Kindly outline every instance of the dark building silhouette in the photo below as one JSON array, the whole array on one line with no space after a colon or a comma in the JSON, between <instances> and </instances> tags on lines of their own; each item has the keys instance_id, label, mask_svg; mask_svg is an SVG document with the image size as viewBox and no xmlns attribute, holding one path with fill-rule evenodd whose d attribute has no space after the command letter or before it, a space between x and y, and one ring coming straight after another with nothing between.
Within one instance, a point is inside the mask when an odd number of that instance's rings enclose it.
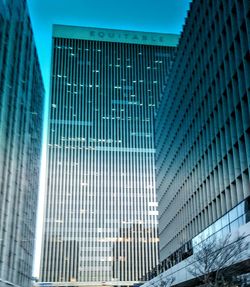
<instances>
[{"instance_id":1,"label":"dark building silhouette","mask_svg":"<svg viewBox=\"0 0 250 287\"><path fill-rule=\"evenodd\" d=\"M6 1L0 0L0 283L1 287L17 286L28 287L31 283L35 230L37 199L39 184L39 173L41 146L43 103L44 90L35 46L26 1Z\"/></svg>"},{"instance_id":2,"label":"dark building silhouette","mask_svg":"<svg viewBox=\"0 0 250 287\"><path fill-rule=\"evenodd\" d=\"M179 43L175 60L169 75L164 94L157 113L156 134L156 164L157 172L156 179L159 210L160 259L162 263L159 267L161 271L169 269L164 276L174 271L173 275L176 279L175 284L183 283L187 287L187 280L190 276L184 262L186 258L192 255L202 241L211 240L225 236L230 233L249 233L250 158L250 4L249 0L234 0L230 1L216 0L194 0L192 4Z\"/></svg>"}]
</instances>

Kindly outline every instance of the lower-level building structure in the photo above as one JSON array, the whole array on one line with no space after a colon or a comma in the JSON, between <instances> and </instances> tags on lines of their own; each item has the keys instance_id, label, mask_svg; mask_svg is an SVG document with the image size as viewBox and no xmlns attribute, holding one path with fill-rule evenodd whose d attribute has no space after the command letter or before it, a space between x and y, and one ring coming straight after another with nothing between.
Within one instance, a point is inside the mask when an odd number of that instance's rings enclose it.
<instances>
[{"instance_id":1,"label":"lower-level building structure","mask_svg":"<svg viewBox=\"0 0 250 287\"><path fill-rule=\"evenodd\" d=\"M228 240L219 236L218 234L206 239L210 245L209 240L217 239L221 242L228 242L222 250L217 252L222 256L229 255L230 251L234 250L233 252L235 256L231 257L233 259L227 262L224 260L220 261L225 269L229 269L231 278L227 278L227 280L234 280L242 285L238 286L249 286L250 280L249 272L250 260L249 246L250 242L250 221L236 230L232 231ZM155 276L148 282L142 285L143 287L158 286L163 286L167 287L174 286L182 287L191 286L200 286L204 281L205 270L203 268L203 263L205 263L206 258L202 261L197 253L202 252L195 244L194 253L169 268L164 265L160 265L162 269L157 270ZM215 264L211 267L211 271L208 279L213 280L216 274ZM237 257L236 252L240 245L242 247L242 251ZM233 272L237 272L239 276L234 277L231 273ZM206 246L206 240L202 243L200 243L202 247ZM211 255L211 259L215 259L215 256ZM200 264L202 268L197 268L198 264ZM223 237L226 234L221 230ZM209 259L210 254L208 254L206 259ZM223 271L223 275L227 274ZM215 245L216 241L214 241Z\"/></svg>"}]
</instances>

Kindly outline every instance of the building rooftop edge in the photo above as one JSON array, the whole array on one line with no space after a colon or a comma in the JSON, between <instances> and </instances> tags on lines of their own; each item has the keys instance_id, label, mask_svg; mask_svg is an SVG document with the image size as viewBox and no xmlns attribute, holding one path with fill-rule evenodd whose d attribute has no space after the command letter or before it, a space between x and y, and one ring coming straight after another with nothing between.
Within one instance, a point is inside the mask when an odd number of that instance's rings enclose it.
<instances>
[{"instance_id":1,"label":"building rooftop edge","mask_svg":"<svg viewBox=\"0 0 250 287\"><path fill-rule=\"evenodd\" d=\"M86 27L74 26L53 24L53 38L64 38L97 41L114 42L133 44L152 45L161 46L167 46L176 47L179 41L180 35L174 34L168 34L152 32L131 31L127 30L120 30L104 28Z\"/></svg>"}]
</instances>

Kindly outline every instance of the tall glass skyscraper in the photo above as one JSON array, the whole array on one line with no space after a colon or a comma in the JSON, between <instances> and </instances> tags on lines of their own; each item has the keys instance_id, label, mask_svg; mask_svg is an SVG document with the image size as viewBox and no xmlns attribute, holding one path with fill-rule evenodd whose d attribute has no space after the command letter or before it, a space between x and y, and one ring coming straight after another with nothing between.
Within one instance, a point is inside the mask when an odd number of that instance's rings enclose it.
<instances>
[{"instance_id":1,"label":"tall glass skyscraper","mask_svg":"<svg viewBox=\"0 0 250 287\"><path fill-rule=\"evenodd\" d=\"M39 172L42 135L43 96L44 92L40 69L27 7L26 1L12 0L0 1L0 286L30 287L31 282L36 219L37 199L39 184Z\"/></svg>"},{"instance_id":2,"label":"tall glass skyscraper","mask_svg":"<svg viewBox=\"0 0 250 287\"><path fill-rule=\"evenodd\" d=\"M54 25L53 30L53 42L50 107L48 134L47 185L41 268L41 279L43 285L68 286L69 282L84 286L99 286L105 283L108 286L130 286L156 265L158 261L157 206L155 186L154 112L165 82L178 39L177 35L172 35L64 26Z\"/></svg>"},{"instance_id":3,"label":"tall glass skyscraper","mask_svg":"<svg viewBox=\"0 0 250 287\"><path fill-rule=\"evenodd\" d=\"M211 0L207 1L193 0L179 43L174 63L171 69L166 87L157 113L155 142L156 152L156 182L159 207L160 265L157 270L166 271L145 286L161 286L161 281L167 278L175 278L173 286L200 286L198 273L191 273L192 268L191 263L196 257L198 251L211 243L220 246L220 238L225 238L231 234L230 244L244 235L250 243L250 76L250 0L244 0ZM237 275L249 272L249 250L244 250L245 257L230 256L229 262L225 258L229 255L228 251L221 251L222 265L217 266L211 262L214 256L207 255L207 259L213 268L205 270L227 269L227 276ZM235 267L230 270L231 263ZM235 250L230 254L235 254Z\"/></svg>"}]
</instances>

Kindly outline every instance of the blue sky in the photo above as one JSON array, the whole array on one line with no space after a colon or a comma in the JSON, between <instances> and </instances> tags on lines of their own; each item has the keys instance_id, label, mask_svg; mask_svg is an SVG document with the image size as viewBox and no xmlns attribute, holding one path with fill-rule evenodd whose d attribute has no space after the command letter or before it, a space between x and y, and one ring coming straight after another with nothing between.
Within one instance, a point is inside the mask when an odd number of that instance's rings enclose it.
<instances>
[{"instance_id":1,"label":"blue sky","mask_svg":"<svg viewBox=\"0 0 250 287\"><path fill-rule=\"evenodd\" d=\"M190 0L127 0L125 1L113 0L39 0L28 0L29 9L40 61L46 90L48 90L49 85L49 81L51 41L51 36L52 24L61 24L94 27L129 30L168 33L180 33L189 4Z\"/></svg>"},{"instance_id":2,"label":"blue sky","mask_svg":"<svg viewBox=\"0 0 250 287\"><path fill-rule=\"evenodd\" d=\"M48 106L49 80L51 53L51 42L52 24L58 24L105 28L151 32L170 33L179 34L182 29L189 5L190 0L127 0L123 1L115 0L27 0L36 44L46 92L45 97L45 101L44 142L46 142ZM43 147L40 189L38 212L35 259L33 275L37 277L39 274L39 267L42 225L44 196L45 179L45 167L46 149L44 144Z\"/></svg>"}]
</instances>

